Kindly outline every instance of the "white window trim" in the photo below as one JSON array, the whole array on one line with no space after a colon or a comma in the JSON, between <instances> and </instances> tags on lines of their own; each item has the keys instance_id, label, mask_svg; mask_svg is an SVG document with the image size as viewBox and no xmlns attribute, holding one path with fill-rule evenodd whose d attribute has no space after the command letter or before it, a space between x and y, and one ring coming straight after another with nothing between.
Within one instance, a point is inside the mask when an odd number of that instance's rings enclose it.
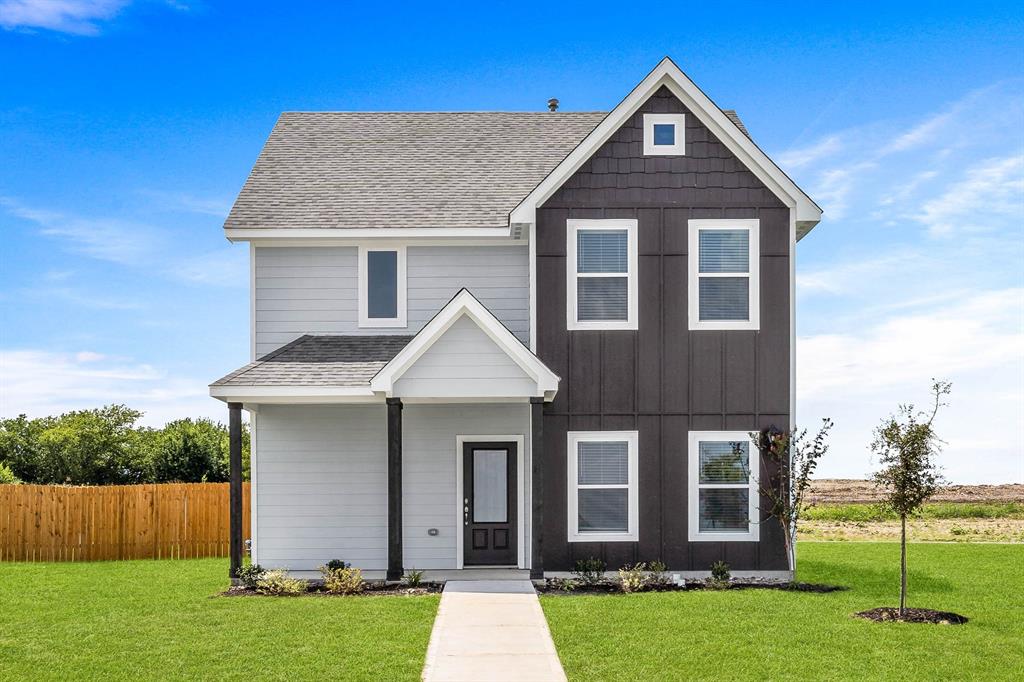
<instances>
[{"instance_id":1,"label":"white window trim","mask_svg":"<svg viewBox=\"0 0 1024 682\"><path fill-rule=\"evenodd\" d=\"M567 223L566 266L567 286L566 290L567 318L567 330L638 330L638 287L637 283L638 259L638 221L634 219L569 219ZM577 273L577 233L580 229L593 230L627 230L627 319L614 321L596 320L578 321L577 316L577 277L621 277L622 273Z\"/></svg>"},{"instance_id":2,"label":"white window trim","mask_svg":"<svg viewBox=\"0 0 1024 682\"><path fill-rule=\"evenodd\" d=\"M644 142L644 155L685 155L685 114L643 114ZM671 124L675 126L675 143L671 145L654 145L654 124Z\"/></svg>"},{"instance_id":3,"label":"white window trim","mask_svg":"<svg viewBox=\"0 0 1024 682\"><path fill-rule=\"evenodd\" d=\"M759 265L760 259L759 236L759 219L697 219L688 221L688 314L690 330L758 330L760 316L759 283ZM743 277L744 273L699 273L699 231L704 230L735 230L747 229L749 233L749 270L747 274L749 278L748 297L748 320L701 320L699 314L699 278L704 277Z\"/></svg>"},{"instance_id":4,"label":"white window trim","mask_svg":"<svg viewBox=\"0 0 1024 682\"><path fill-rule=\"evenodd\" d=\"M402 245L382 245L378 246L359 246L358 282L359 328L402 328L407 327L407 284L406 247ZM368 318L368 253L372 251L397 252L397 318Z\"/></svg>"},{"instance_id":5,"label":"white window trim","mask_svg":"<svg viewBox=\"0 0 1024 682\"><path fill-rule=\"evenodd\" d=\"M567 433L568 503L568 542L638 542L638 431L602 431L574 432ZM628 445L628 481L626 485L578 485L578 464L577 443L582 442L606 442L609 441L626 441ZM578 490L589 488L628 488L627 506L628 512L627 531L611 533L605 532L580 532L578 526Z\"/></svg>"},{"instance_id":6,"label":"white window trim","mask_svg":"<svg viewBox=\"0 0 1024 682\"><path fill-rule=\"evenodd\" d=\"M688 537L691 542L704 541L727 542L750 541L760 541L760 528L758 516L759 502L759 455L751 444L749 461L750 477L746 484L699 484L699 441L710 441L750 442L750 434L745 431L690 431L688 450ZM706 489L736 488L735 489L749 488L749 530L745 533L699 532L699 492L701 488Z\"/></svg>"}]
</instances>

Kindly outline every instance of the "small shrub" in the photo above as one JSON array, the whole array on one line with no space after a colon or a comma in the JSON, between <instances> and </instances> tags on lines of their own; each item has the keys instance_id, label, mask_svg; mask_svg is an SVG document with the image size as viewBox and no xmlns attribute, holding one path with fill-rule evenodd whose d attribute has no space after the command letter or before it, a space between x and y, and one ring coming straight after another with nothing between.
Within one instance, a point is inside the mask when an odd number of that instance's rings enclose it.
<instances>
[{"instance_id":1,"label":"small shrub","mask_svg":"<svg viewBox=\"0 0 1024 682\"><path fill-rule=\"evenodd\" d=\"M259 564L248 564L239 568L237 577L240 583L245 587L249 589L256 589L258 581L265 575L266 571Z\"/></svg>"},{"instance_id":2,"label":"small shrub","mask_svg":"<svg viewBox=\"0 0 1024 682\"><path fill-rule=\"evenodd\" d=\"M670 581L667 573L668 567L664 562L659 561L648 562L647 567L649 572L648 577L650 584L661 586L668 585Z\"/></svg>"},{"instance_id":3,"label":"small shrub","mask_svg":"<svg viewBox=\"0 0 1024 682\"><path fill-rule=\"evenodd\" d=\"M404 575L404 581L407 586L413 588L418 587L422 584L424 571L420 570L412 569Z\"/></svg>"},{"instance_id":4,"label":"small shrub","mask_svg":"<svg viewBox=\"0 0 1024 682\"><path fill-rule=\"evenodd\" d=\"M577 560L572 574L582 583L586 585L594 585L599 583L603 580L605 571L607 567L605 562L599 558L589 557L589 558Z\"/></svg>"},{"instance_id":5,"label":"small shrub","mask_svg":"<svg viewBox=\"0 0 1024 682\"><path fill-rule=\"evenodd\" d=\"M713 589L725 589L729 587L731 576L729 565L723 561L716 561L711 567L711 576L708 580L707 585Z\"/></svg>"},{"instance_id":6,"label":"small shrub","mask_svg":"<svg viewBox=\"0 0 1024 682\"><path fill-rule=\"evenodd\" d=\"M350 568L351 564L342 560L338 559L332 559L325 564L325 567L331 570L336 570Z\"/></svg>"},{"instance_id":7,"label":"small shrub","mask_svg":"<svg viewBox=\"0 0 1024 682\"><path fill-rule=\"evenodd\" d=\"M0 462L0 484L17 484L21 482L15 475L11 469L4 462Z\"/></svg>"},{"instance_id":8,"label":"small shrub","mask_svg":"<svg viewBox=\"0 0 1024 682\"><path fill-rule=\"evenodd\" d=\"M649 578L646 564L641 562L631 566L627 565L622 567L618 571L622 591L626 593L640 592L646 589L649 583Z\"/></svg>"},{"instance_id":9,"label":"small shrub","mask_svg":"<svg viewBox=\"0 0 1024 682\"><path fill-rule=\"evenodd\" d=\"M276 596L284 596L297 595L306 591L307 587L306 581L288 576L287 570L283 569L266 570L256 582L256 589L258 593Z\"/></svg>"},{"instance_id":10,"label":"small shrub","mask_svg":"<svg viewBox=\"0 0 1024 682\"><path fill-rule=\"evenodd\" d=\"M962 526L958 525L953 525L950 529L950 533L956 536L965 535L969 533L968 529Z\"/></svg>"},{"instance_id":11,"label":"small shrub","mask_svg":"<svg viewBox=\"0 0 1024 682\"><path fill-rule=\"evenodd\" d=\"M365 582L360 569L347 566L340 568L331 568L325 565L320 570L324 578L324 585L328 592L335 594L341 594L348 595L361 593L365 588Z\"/></svg>"}]
</instances>

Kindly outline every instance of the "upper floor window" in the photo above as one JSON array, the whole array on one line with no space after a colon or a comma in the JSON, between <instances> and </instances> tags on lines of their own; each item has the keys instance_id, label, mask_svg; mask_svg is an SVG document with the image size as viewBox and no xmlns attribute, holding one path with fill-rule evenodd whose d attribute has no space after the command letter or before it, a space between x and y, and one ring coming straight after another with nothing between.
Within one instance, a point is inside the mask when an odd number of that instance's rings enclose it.
<instances>
[{"instance_id":1,"label":"upper floor window","mask_svg":"<svg viewBox=\"0 0 1024 682\"><path fill-rule=\"evenodd\" d=\"M690 220L688 246L689 328L693 330L708 329L740 329L755 330L759 328L759 286L758 263L759 224L757 219L726 219L722 220Z\"/></svg>"},{"instance_id":2,"label":"upper floor window","mask_svg":"<svg viewBox=\"0 0 1024 682\"><path fill-rule=\"evenodd\" d=\"M375 248L361 247L359 251L359 327L406 327L406 272L404 247Z\"/></svg>"},{"instance_id":3,"label":"upper floor window","mask_svg":"<svg viewBox=\"0 0 1024 682\"><path fill-rule=\"evenodd\" d=\"M568 432L568 538L569 542L624 541L636 541L638 536L638 432L634 431Z\"/></svg>"},{"instance_id":4,"label":"upper floor window","mask_svg":"<svg viewBox=\"0 0 1024 682\"><path fill-rule=\"evenodd\" d=\"M612 219L608 220L569 220L567 224L567 328L571 330L592 329L637 329L637 310L638 304L637 281L637 221L632 219L624 220Z\"/></svg>"},{"instance_id":5,"label":"upper floor window","mask_svg":"<svg viewBox=\"0 0 1024 682\"><path fill-rule=\"evenodd\" d=\"M643 114L644 134L644 155L685 155L685 114Z\"/></svg>"},{"instance_id":6,"label":"upper floor window","mask_svg":"<svg viewBox=\"0 0 1024 682\"><path fill-rule=\"evenodd\" d=\"M689 541L755 541L759 540L758 509L758 457L752 446L749 434L743 431L716 432L712 431L691 431L689 437L688 469L689 491Z\"/></svg>"}]
</instances>

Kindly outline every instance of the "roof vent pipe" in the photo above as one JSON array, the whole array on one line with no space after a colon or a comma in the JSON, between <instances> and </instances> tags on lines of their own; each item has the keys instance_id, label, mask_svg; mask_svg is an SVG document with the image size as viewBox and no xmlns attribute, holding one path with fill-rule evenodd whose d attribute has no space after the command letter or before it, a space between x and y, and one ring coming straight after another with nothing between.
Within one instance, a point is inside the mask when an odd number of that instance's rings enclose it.
<instances>
[{"instance_id":1,"label":"roof vent pipe","mask_svg":"<svg viewBox=\"0 0 1024 682\"><path fill-rule=\"evenodd\" d=\"M557 111L559 104L559 100L556 98L552 98L548 100L548 107L549 111L553 112Z\"/></svg>"}]
</instances>

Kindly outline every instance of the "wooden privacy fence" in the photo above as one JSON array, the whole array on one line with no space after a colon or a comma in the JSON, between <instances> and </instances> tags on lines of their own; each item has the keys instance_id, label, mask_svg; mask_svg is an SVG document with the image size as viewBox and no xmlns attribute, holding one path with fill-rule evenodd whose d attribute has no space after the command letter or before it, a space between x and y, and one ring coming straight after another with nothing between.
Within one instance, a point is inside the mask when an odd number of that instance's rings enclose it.
<instances>
[{"instance_id":1,"label":"wooden privacy fence","mask_svg":"<svg viewBox=\"0 0 1024 682\"><path fill-rule=\"evenodd\" d=\"M0 561L80 561L163 558L227 557L229 553L229 483L186 483L107 486L0 485ZM243 538L250 538L250 484L243 483Z\"/></svg>"}]
</instances>

